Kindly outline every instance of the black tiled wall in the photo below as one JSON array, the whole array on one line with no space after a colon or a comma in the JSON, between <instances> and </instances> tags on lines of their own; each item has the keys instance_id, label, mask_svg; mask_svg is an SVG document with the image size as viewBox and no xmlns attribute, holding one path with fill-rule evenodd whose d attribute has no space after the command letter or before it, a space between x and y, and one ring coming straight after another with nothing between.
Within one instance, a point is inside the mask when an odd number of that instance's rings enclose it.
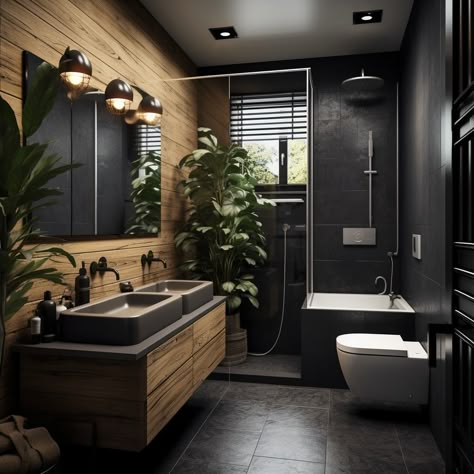
<instances>
[{"instance_id":1,"label":"black tiled wall","mask_svg":"<svg viewBox=\"0 0 474 474\"><path fill-rule=\"evenodd\" d=\"M450 139L450 101L446 78L445 57L445 2L441 0L416 0L401 48L401 117L400 140L401 168L401 292L416 311L416 337L427 347L427 332L429 323L450 322L450 264L448 260L451 225L447 217L452 211L447 203L449 193L447 185L451 171L451 160L450 147L444 148ZM450 406L448 360L450 351L448 338L441 336L437 346L437 369L431 369L430 386L430 401L431 425L436 439L445 456L449 449L449 429L446 429ZM415 260L411 254L411 234L422 234L422 260Z\"/></svg>"},{"instance_id":2,"label":"black tiled wall","mask_svg":"<svg viewBox=\"0 0 474 474\"><path fill-rule=\"evenodd\" d=\"M379 274L389 279L390 268L387 252L395 248L396 216L396 85L398 78L398 55L394 53L330 58L315 60L312 69L316 95L314 111L315 124L314 173L314 272L315 290L323 292L374 293L378 290L373 283ZM373 247L343 246L342 236L344 227L368 227L368 178L363 171L368 169L368 131L373 130L374 150L373 168L379 172L373 179L373 224L377 230L377 245ZM360 74L362 67L366 74L382 77L385 82L383 89L375 93L348 93L339 86L343 80ZM397 278L394 283L397 290L398 284Z\"/></svg>"}]
</instances>

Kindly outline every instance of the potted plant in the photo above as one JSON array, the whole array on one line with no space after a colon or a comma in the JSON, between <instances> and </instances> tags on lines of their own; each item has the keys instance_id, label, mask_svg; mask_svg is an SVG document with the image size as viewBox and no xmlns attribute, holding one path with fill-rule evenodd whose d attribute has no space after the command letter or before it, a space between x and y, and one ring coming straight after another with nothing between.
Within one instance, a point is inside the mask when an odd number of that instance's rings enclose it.
<instances>
[{"instance_id":1,"label":"potted plant","mask_svg":"<svg viewBox=\"0 0 474 474\"><path fill-rule=\"evenodd\" d=\"M50 247L31 243L32 238L39 237L39 231L33 228L34 222L30 219L32 211L50 204L49 198L62 194L59 190L48 187L48 182L57 175L71 169L71 165L59 165L60 157L47 152L47 144L34 143L29 145L20 146L20 132L14 112L8 103L0 95L0 284L0 368L3 361L5 338L5 322L17 313L28 301L28 294L36 280L41 279L56 283L63 283L63 273L47 265L54 256L64 256L75 266L74 258L60 247ZM23 107L22 120L22 132L25 139L32 136L39 128L44 118L52 108L58 90L59 80L58 69L47 63L42 63L32 79L32 84Z\"/></svg>"},{"instance_id":2,"label":"potted plant","mask_svg":"<svg viewBox=\"0 0 474 474\"><path fill-rule=\"evenodd\" d=\"M227 332L232 340L232 334L245 334L245 343L241 344L240 356L235 355L235 362L242 362L246 357L246 332L240 328L239 308L245 299L258 308L258 289L254 282L253 269L265 263L267 255L264 249L265 237L256 210L263 207L274 205L273 201L262 198L255 191L256 179L249 174L247 167L248 155L245 149L235 144L227 146L219 145L211 130L207 128L198 128L199 148L183 158L178 166L190 169L189 177L181 182L184 193L191 201L191 208L184 229L176 235L175 242L178 248L193 252L192 257L183 263L183 267L194 279L209 280L213 281L215 294L226 296ZM233 362L228 360L228 366Z\"/></svg>"}]
</instances>

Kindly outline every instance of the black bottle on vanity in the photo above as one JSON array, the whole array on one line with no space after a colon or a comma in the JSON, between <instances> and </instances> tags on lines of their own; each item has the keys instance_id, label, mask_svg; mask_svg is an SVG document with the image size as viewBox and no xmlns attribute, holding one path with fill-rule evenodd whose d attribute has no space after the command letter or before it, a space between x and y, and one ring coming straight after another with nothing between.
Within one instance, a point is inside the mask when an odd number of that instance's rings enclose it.
<instances>
[{"instance_id":1,"label":"black bottle on vanity","mask_svg":"<svg viewBox=\"0 0 474 474\"><path fill-rule=\"evenodd\" d=\"M46 291L44 294L44 300L38 304L37 309L38 314L41 319L42 337L42 342L50 342L55 339L56 331L56 303L52 300L52 296L50 291Z\"/></svg>"},{"instance_id":2,"label":"black bottle on vanity","mask_svg":"<svg viewBox=\"0 0 474 474\"><path fill-rule=\"evenodd\" d=\"M87 275L87 271L85 267L85 263L83 260L82 265L79 271L79 275L75 278L75 306L83 305L90 302L90 280Z\"/></svg>"}]
</instances>

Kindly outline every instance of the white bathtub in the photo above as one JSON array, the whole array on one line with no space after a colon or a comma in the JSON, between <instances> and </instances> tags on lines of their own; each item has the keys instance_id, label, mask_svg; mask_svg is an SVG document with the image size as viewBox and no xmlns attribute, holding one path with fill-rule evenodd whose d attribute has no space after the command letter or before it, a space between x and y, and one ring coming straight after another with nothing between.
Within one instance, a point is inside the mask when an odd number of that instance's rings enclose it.
<instances>
[{"instance_id":1,"label":"white bathtub","mask_svg":"<svg viewBox=\"0 0 474 474\"><path fill-rule=\"evenodd\" d=\"M322 293L311 293L307 299L307 309L329 310L348 311L386 312L409 313L414 313L413 308L408 304L406 300L402 298L394 300L392 307L390 303L389 295L367 294Z\"/></svg>"}]
</instances>

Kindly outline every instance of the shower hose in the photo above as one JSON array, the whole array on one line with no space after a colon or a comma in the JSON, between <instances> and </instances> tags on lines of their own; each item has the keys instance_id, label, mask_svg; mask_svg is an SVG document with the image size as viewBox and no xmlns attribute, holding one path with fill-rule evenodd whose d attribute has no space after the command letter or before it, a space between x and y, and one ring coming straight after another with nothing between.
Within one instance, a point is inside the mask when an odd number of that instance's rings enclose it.
<instances>
[{"instance_id":1,"label":"shower hose","mask_svg":"<svg viewBox=\"0 0 474 474\"><path fill-rule=\"evenodd\" d=\"M281 317L279 329L277 336L272 346L267 351L262 353L258 353L248 352L248 355L253 356L265 356L271 353L277 345L280 338L284 320L285 313L286 291L286 283L287 251L287 233L290 228L290 225L285 223L282 227L283 232L284 236L284 248L283 271L283 287L282 304Z\"/></svg>"}]
</instances>

